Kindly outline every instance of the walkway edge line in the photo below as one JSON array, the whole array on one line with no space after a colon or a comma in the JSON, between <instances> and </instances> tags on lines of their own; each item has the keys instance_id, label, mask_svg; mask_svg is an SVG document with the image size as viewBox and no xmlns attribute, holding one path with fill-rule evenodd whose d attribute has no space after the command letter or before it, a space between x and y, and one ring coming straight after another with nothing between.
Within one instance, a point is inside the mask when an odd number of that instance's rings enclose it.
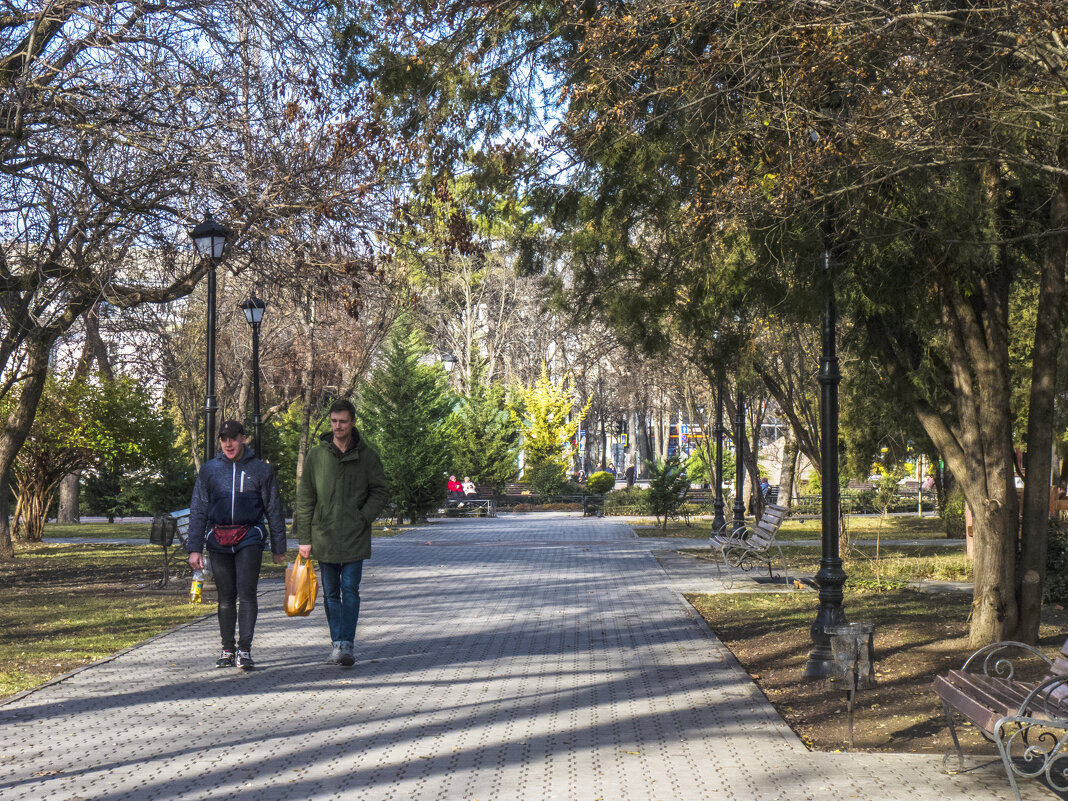
<instances>
[{"instance_id":1,"label":"walkway edge line","mask_svg":"<svg viewBox=\"0 0 1068 801\"><path fill-rule=\"evenodd\" d=\"M58 684L86 670L102 665L164 637L188 627L202 623L206 619L215 617L218 612L209 612L197 618L179 624L169 629L126 648L79 667L1 700L0 708L48 687ZM257 593L257 597L265 594L266 590L262 589ZM272 579L276 583L281 579Z\"/></svg>"}]
</instances>

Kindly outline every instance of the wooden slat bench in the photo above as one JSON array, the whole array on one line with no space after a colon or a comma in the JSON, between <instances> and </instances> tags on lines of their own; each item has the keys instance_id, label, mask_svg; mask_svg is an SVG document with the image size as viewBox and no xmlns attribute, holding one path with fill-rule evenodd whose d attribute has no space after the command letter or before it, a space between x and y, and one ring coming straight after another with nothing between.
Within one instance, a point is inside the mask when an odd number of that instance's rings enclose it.
<instances>
[{"instance_id":1,"label":"wooden slat bench","mask_svg":"<svg viewBox=\"0 0 1068 801\"><path fill-rule=\"evenodd\" d=\"M956 732L954 715L959 714L974 724L984 736L996 743L1011 786L1018 801L1021 797L1015 777L1032 778L1043 776L1049 785L1059 791L1068 790L1068 695L1068 640L1055 660L1051 660L1036 649L1023 643L1007 641L993 644L978 650L968 658L960 670L953 670L935 679L933 689L941 700L956 750L959 769L964 770L963 756ZM1022 678L1013 659L1014 654L1038 665L1036 678Z\"/></svg>"},{"instance_id":2,"label":"wooden slat bench","mask_svg":"<svg viewBox=\"0 0 1068 801\"><path fill-rule=\"evenodd\" d=\"M753 525L732 532L728 520L728 530L710 537L710 547L719 554L720 559L730 575L733 584L732 568L739 568L744 571L749 570L756 563L767 563L769 578L773 576L772 570L773 552L777 552L783 567L784 581L789 585L788 566L783 551L776 541L777 535L782 523L789 511L786 507L769 503L765 508L760 520Z\"/></svg>"}]
</instances>

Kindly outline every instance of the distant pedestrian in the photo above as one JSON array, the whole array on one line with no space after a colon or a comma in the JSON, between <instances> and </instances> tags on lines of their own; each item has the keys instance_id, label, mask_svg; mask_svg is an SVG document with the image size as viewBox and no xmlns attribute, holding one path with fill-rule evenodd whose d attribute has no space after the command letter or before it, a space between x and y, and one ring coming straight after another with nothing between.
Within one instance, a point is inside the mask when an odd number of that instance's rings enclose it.
<instances>
[{"instance_id":1,"label":"distant pedestrian","mask_svg":"<svg viewBox=\"0 0 1068 801\"><path fill-rule=\"evenodd\" d=\"M389 490L380 457L363 439L354 425L355 408L347 399L334 402L330 409L331 431L322 435L318 444L310 450L305 460L296 499L295 522L302 557L314 556L318 561L323 589L325 611L333 649L325 662L349 667L354 664L354 641L360 606L359 586L362 578L363 562L371 556L372 523L389 500Z\"/></svg>"},{"instance_id":2,"label":"distant pedestrian","mask_svg":"<svg viewBox=\"0 0 1068 801\"><path fill-rule=\"evenodd\" d=\"M766 502L769 494L770 486L769 481L767 477L761 476L760 481L760 490L761 496Z\"/></svg>"},{"instance_id":3,"label":"distant pedestrian","mask_svg":"<svg viewBox=\"0 0 1068 801\"><path fill-rule=\"evenodd\" d=\"M626 485L628 488L634 485L635 481L635 466L633 453L627 452L625 456L624 465L624 473L626 481Z\"/></svg>"},{"instance_id":4,"label":"distant pedestrian","mask_svg":"<svg viewBox=\"0 0 1068 801\"><path fill-rule=\"evenodd\" d=\"M222 654L215 665L220 668L239 666L246 671L255 667L250 651L258 612L257 591L263 552L269 544L262 523L266 518L270 529L270 545L274 563L286 562L286 532L274 470L248 449L242 423L228 419L219 429L220 452L200 468L192 496L186 547L193 570L203 570L203 550L210 551L212 570L218 594L217 614L222 642ZM235 623L239 630L235 643Z\"/></svg>"}]
</instances>

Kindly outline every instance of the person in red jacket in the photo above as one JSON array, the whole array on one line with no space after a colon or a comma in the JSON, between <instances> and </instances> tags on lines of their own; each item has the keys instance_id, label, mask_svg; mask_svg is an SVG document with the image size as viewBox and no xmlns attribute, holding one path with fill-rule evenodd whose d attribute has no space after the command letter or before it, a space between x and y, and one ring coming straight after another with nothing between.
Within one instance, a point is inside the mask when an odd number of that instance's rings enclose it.
<instances>
[{"instance_id":1,"label":"person in red jacket","mask_svg":"<svg viewBox=\"0 0 1068 801\"><path fill-rule=\"evenodd\" d=\"M449 500L455 500L460 498L463 492L462 484L458 481L455 475L450 475L447 484L447 489Z\"/></svg>"}]
</instances>

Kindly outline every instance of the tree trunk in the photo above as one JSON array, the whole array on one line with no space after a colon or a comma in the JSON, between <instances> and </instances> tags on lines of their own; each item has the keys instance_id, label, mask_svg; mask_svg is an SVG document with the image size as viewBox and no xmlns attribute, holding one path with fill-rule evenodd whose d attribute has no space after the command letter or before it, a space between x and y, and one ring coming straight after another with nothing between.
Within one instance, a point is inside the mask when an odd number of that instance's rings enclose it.
<instances>
[{"instance_id":1,"label":"tree trunk","mask_svg":"<svg viewBox=\"0 0 1068 801\"><path fill-rule=\"evenodd\" d=\"M784 438L782 469L780 475L777 502L778 504L789 508L792 504L793 487L795 479L796 468L800 449L798 443L788 426Z\"/></svg>"},{"instance_id":2,"label":"tree trunk","mask_svg":"<svg viewBox=\"0 0 1068 801\"><path fill-rule=\"evenodd\" d=\"M759 520L763 513L764 501L760 491L759 456L759 444L765 408L762 403L758 404L754 398L752 407L756 412L752 418L753 429L751 435L752 439L746 454L746 468L749 475L749 505L755 518Z\"/></svg>"},{"instance_id":3,"label":"tree trunk","mask_svg":"<svg viewBox=\"0 0 1068 801\"><path fill-rule=\"evenodd\" d=\"M80 507L79 500L80 470L64 477L60 483L59 502L57 513L57 523L61 525L72 525L80 523Z\"/></svg>"},{"instance_id":4,"label":"tree trunk","mask_svg":"<svg viewBox=\"0 0 1068 801\"><path fill-rule=\"evenodd\" d=\"M670 413L665 414L663 409L661 409L660 416L660 436L659 440L660 448L660 460L662 463L666 462L669 456L670 446L670 434L671 422Z\"/></svg>"},{"instance_id":5,"label":"tree trunk","mask_svg":"<svg viewBox=\"0 0 1068 801\"><path fill-rule=\"evenodd\" d=\"M636 416L638 427L637 445L639 458L636 467L637 478L646 479L649 475L648 466L653 460L654 448L649 436L650 428L650 423L646 408L641 408Z\"/></svg>"},{"instance_id":6,"label":"tree trunk","mask_svg":"<svg viewBox=\"0 0 1068 801\"><path fill-rule=\"evenodd\" d=\"M9 521L10 509L9 495L10 489L9 481L6 476L0 475L0 528L2 535L0 539L0 561L10 561L14 559L14 550L11 535L11 525Z\"/></svg>"},{"instance_id":7,"label":"tree trunk","mask_svg":"<svg viewBox=\"0 0 1068 801\"><path fill-rule=\"evenodd\" d=\"M0 505L0 559L9 560L15 558L7 510L9 489L11 485L12 471L16 456L28 435L36 414L37 406L46 381L49 351L56 336L50 335L27 339L25 345L25 357L22 367L25 376L18 401L8 416L0 436Z\"/></svg>"},{"instance_id":8,"label":"tree trunk","mask_svg":"<svg viewBox=\"0 0 1068 801\"><path fill-rule=\"evenodd\" d=\"M301 375L302 418L295 472L295 486L299 491L305 456L310 446L310 421L315 402L314 385L314 353L315 331L315 311L314 300L309 300L306 318L304 322L305 344L306 350Z\"/></svg>"},{"instance_id":9,"label":"tree trunk","mask_svg":"<svg viewBox=\"0 0 1068 801\"><path fill-rule=\"evenodd\" d=\"M1031 644L1037 643L1046 570L1049 522L1049 508L1054 430L1054 409L1058 362L1062 333L1065 286L1065 266L1068 255L1068 179L1061 178L1051 203L1049 230L1061 232L1047 239L1041 269L1037 318L1032 355L1032 370L1027 438L1026 477L1022 515L1022 546L1018 600L1020 619L1016 639ZM1068 162L1068 139L1061 147L1061 164Z\"/></svg>"}]
</instances>

